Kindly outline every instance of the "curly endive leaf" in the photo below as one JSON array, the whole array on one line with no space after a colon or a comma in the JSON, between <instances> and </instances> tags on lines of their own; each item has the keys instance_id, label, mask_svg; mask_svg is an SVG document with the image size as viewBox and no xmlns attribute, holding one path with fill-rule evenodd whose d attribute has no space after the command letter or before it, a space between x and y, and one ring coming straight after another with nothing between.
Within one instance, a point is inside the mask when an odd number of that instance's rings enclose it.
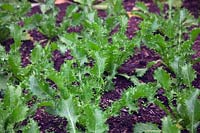
<instances>
[{"instance_id":1,"label":"curly endive leaf","mask_svg":"<svg viewBox=\"0 0 200 133\"><path fill-rule=\"evenodd\" d=\"M30 88L32 93L40 98L46 98L45 92L44 91L40 86L38 83L38 80L33 76L32 75L29 79L30 84Z\"/></svg>"},{"instance_id":2,"label":"curly endive leaf","mask_svg":"<svg viewBox=\"0 0 200 133\"><path fill-rule=\"evenodd\" d=\"M136 123L138 124L134 125L134 133L160 133L161 132L157 125L156 124L148 123Z\"/></svg>"},{"instance_id":3,"label":"curly endive leaf","mask_svg":"<svg viewBox=\"0 0 200 133\"><path fill-rule=\"evenodd\" d=\"M176 126L176 125L172 123L172 119L169 117L164 117L162 120L162 132L165 133L180 133L180 131Z\"/></svg>"},{"instance_id":4,"label":"curly endive leaf","mask_svg":"<svg viewBox=\"0 0 200 133\"><path fill-rule=\"evenodd\" d=\"M58 108L56 109L56 113L62 117L66 117L69 123L69 126L70 132L75 133L76 133L76 122L78 118L78 117L75 113L73 102L72 97L71 95L67 100L62 99L58 105Z\"/></svg>"},{"instance_id":5,"label":"curly endive leaf","mask_svg":"<svg viewBox=\"0 0 200 133\"><path fill-rule=\"evenodd\" d=\"M97 68L97 72L99 77L101 77L101 74L104 72L106 64L106 57L101 56L98 52L95 52L96 62L97 60L97 66L96 64Z\"/></svg>"},{"instance_id":6,"label":"curly endive leaf","mask_svg":"<svg viewBox=\"0 0 200 133\"><path fill-rule=\"evenodd\" d=\"M3 101L0 101L0 125L1 123L0 130L3 132L12 132L14 129L15 124L19 122L24 120L26 118L27 114L28 108L23 101L24 98L22 96L22 91L20 87L9 86L7 90L6 91Z\"/></svg>"},{"instance_id":7,"label":"curly endive leaf","mask_svg":"<svg viewBox=\"0 0 200 133\"><path fill-rule=\"evenodd\" d=\"M199 114L200 108L200 102L198 98L198 97L200 93L200 91L196 89L196 91L192 93L191 97L189 99L185 100L186 108L188 117L189 117L191 123L190 127L192 128L190 129L192 133L196 132L195 131L195 127L196 129L195 125L200 122L200 112Z\"/></svg>"},{"instance_id":8,"label":"curly endive leaf","mask_svg":"<svg viewBox=\"0 0 200 133\"><path fill-rule=\"evenodd\" d=\"M40 133L39 127L37 123L38 122L35 122L32 118L30 121L23 130L23 133Z\"/></svg>"},{"instance_id":9,"label":"curly endive leaf","mask_svg":"<svg viewBox=\"0 0 200 133\"><path fill-rule=\"evenodd\" d=\"M181 67L182 72L181 70L182 74L182 78L185 84L189 86L190 87L191 86L191 82L196 78L195 71L193 69L191 64L185 64L185 65Z\"/></svg>"},{"instance_id":10,"label":"curly endive leaf","mask_svg":"<svg viewBox=\"0 0 200 133\"><path fill-rule=\"evenodd\" d=\"M169 89L171 85L170 75L164 70L162 68L158 68L155 72L154 74L154 78L158 81L158 84L159 82L161 86L166 89Z\"/></svg>"},{"instance_id":11,"label":"curly endive leaf","mask_svg":"<svg viewBox=\"0 0 200 133\"><path fill-rule=\"evenodd\" d=\"M89 132L96 133L104 133L107 129L107 127L105 123L106 122L106 118L103 112L99 109L97 107L87 106L85 109L87 120L87 128Z\"/></svg>"}]
</instances>

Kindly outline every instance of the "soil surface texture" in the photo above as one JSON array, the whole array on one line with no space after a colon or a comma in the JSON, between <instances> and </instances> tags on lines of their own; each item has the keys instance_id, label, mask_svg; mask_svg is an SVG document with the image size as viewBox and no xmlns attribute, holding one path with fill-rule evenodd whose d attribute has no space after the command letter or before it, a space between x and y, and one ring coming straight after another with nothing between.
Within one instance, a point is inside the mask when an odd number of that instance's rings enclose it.
<instances>
[{"instance_id":1,"label":"soil surface texture","mask_svg":"<svg viewBox=\"0 0 200 133\"><path fill-rule=\"evenodd\" d=\"M154 51L144 46L140 48L135 49L135 53L125 62L121 66L118 70L118 75L113 80L115 87L113 91L105 92L102 96L100 105L103 111L115 101L119 99L125 90L129 87L134 85L131 81L119 75L122 74L135 75L135 70L138 68L144 68L147 66L148 62L161 60L160 56ZM112 117L107 120L109 127L109 133L132 133L133 131L134 124L138 122L150 122L158 124L161 128L161 119L167 114L161 109L154 104L150 104L144 107L145 98L140 101L141 105L138 112L128 113L127 109L122 109L119 116ZM46 112L44 108L38 109L33 118L37 121L40 127L41 133L49 132L62 133L67 133L66 128L67 122L64 118L56 116L51 115ZM54 41L56 38L50 40L36 29L33 29L28 32L32 38L32 40L23 41L20 49L21 57L21 63L22 67L25 67L32 62L30 62L30 55L31 51L34 47L34 42L38 42L44 47L48 41ZM54 67L58 72L61 66L65 60L70 60L74 58L71 55L69 50L62 54L60 51L56 50L52 54L52 59L54 63ZM137 31L139 30L138 26L141 21L141 19L137 17L131 17L129 20L127 29L126 34L129 39L132 39ZM197 17L200 15L200 0L184 0L183 6L189 9L194 16ZM143 77L139 78L142 83L154 82L153 73L156 68L162 65L158 63L147 70ZM59 11L56 22L57 24L61 23L66 13L66 9L69 4L58 4ZM140 0L147 4L150 12L159 13L159 9L153 1L154 0ZM200 63L198 63L193 66L197 73L197 76L193 83L194 86L200 89ZM200 37L199 35L194 44L193 48L195 52L193 58L200 57ZM169 102L167 98L162 94L166 93L160 88L155 96L167 106L168 106ZM135 5L136 0L124 0L123 4L126 11L131 11ZM11 46L14 42L12 38L7 40L3 44L7 52L9 52ZM80 26L72 27L68 28L66 32L80 32L84 28ZM36 6L31 9L31 11L26 15L30 16L37 13L41 13L40 7ZM98 15L102 18L106 18L106 11L100 10ZM200 131L200 126L197 130ZM174 105L176 105L175 102L174 100Z\"/></svg>"}]
</instances>

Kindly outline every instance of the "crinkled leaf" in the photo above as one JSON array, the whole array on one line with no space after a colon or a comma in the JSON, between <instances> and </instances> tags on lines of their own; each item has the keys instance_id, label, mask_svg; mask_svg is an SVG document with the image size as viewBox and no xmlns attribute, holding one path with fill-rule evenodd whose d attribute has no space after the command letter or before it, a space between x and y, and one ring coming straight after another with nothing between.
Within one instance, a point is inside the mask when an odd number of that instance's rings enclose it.
<instances>
[{"instance_id":1,"label":"crinkled leaf","mask_svg":"<svg viewBox=\"0 0 200 133\"><path fill-rule=\"evenodd\" d=\"M59 73L54 70L50 70L47 77L48 77L48 79L52 80L58 87L60 89L64 88L64 84L63 80L64 82L64 77Z\"/></svg>"},{"instance_id":2,"label":"crinkled leaf","mask_svg":"<svg viewBox=\"0 0 200 133\"><path fill-rule=\"evenodd\" d=\"M20 88L16 88L12 86L9 86L5 94L4 101L4 107L14 108L15 106L19 105L21 101L20 102L21 93L21 89Z\"/></svg>"},{"instance_id":3,"label":"crinkled leaf","mask_svg":"<svg viewBox=\"0 0 200 133\"><path fill-rule=\"evenodd\" d=\"M154 88L147 84L139 84L138 86L134 87L130 87L122 96L122 100L126 101L125 102L125 105L129 107L130 110L137 110L137 106L133 102L138 99L142 97L142 98L146 97L150 101L154 98L155 92L156 90Z\"/></svg>"},{"instance_id":4,"label":"crinkled leaf","mask_svg":"<svg viewBox=\"0 0 200 133\"><path fill-rule=\"evenodd\" d=\"M78 117L75 112L73 103L72 96L71 96L66 100L63 99L59 102L58 107L56 110L57 114L61 116L62 117L66 117L68 121L69 125L70 132L75 133L76 133L76 122L78 118Z\"/></svg>"},{"instance_id":5,"label":"crinkled leaf","mask_svg":"<svg viewBox=\"0 0 200 133\"><path fill-rule=\"evenodd\" d=\"M162 132L165 133L180 133L180 131L172 121L173 120L169 117L164 117L162 120Z\"/></svg>"},{"instance_id":6,"label":"crinkled leaf","mask_svg":"<svg viewBox=\"0 0 200 133\"><path fill-rule=\"evenodd\" d=\"M78 8L77 5L72 5L74 4L70 5L69 5L66 10L66 15L67 17L71 17L73 13L77 12Z\"/></svg>"},{"instance_id":7,"label":"crinkled leaf","mask_svg":"<svg viewBox=\"0 0 200 133\"><path fill-rule=\"evenodd\" d=\"M13 109L12 113L9 115L9 122L14 124L15 123L19 122L25 119L26 118L27 110L28 112L28 107L26 105L20 104L14 108Z\"/></svg>"},{"instance_id":8,"label":"crinkled leaf","mask_svg":"<svg viewBox=\"0 0 200 133\"><path fill-rule=\"evenodd\" d=\"M23 133L40 133L39 127L37 123L36 121L35 123L35 121L31 119L29 123L27 124L29 125L25 125L27 126L23 129Z\"/></svg>"},{"instance_id":9,"label":"crinkled leaf","mask_svg":"<svg viewBox=\"0 0 200 133\"><path fill-rule=\"evenodd\" d=\"M174 38L176 34L175 33L177 32L174 32L174 29L176 29L175 25L176 26L171 20L168 21L167 19L162 26L162 30L165 35L170 38Z\"/></svg>"},{"instance_id":10,"label":"crinkled leaf","mask_svg":"<svg viewBox=\"0 0 200 133\"><path fill-rule=\"evenodd\" d=\"M145 13L148 12L148 9L146 5L142 2L137 2L136 5L136 7Z\"/></svg>"},{"instance_id":11,"label":"crinkled leaf","mask_svg":"<svg viewBox=\"0 0 200 133\"><path fill-rule=\"evenodd\" d=\"M162 68L158 68L155 72L154 74L154 78L158 81L158 84L159 82L161 86L166 89L169 89L171 85L170 75L164 70Z\"/></svg>"},{"instance_id":12,"label":"crinkled leaf","mask_svg":"<svg viewBox=\"0 0 200 133\"><path fill-rule=\"evenodd\" d=\"M71 68L72 64L73 66L73 61L68 61L64 63L61 67L62 74L61 72L62 76L62 77L59 78L61 79L65 79L69 85L70 83L71 85L71 81L72 83L75 79L76 81L76 75L74 74L76 74L74 69ZM64 83L60 83L61 85ZM64 81L59 81L61 82L65 81L63 80Z\"/></svg>"},{"instance_id":13,"label":"crinkled leaf","mask_svg":"<svg viewBox=\"0 0 200 133\"><path fill-rule=\"evenodd\" d=\"M157 133L155 132L160 133L161 132L157 125L156 124L148 123L138 123L134 125L134 133L155 133L153 132Z\"/></svg>"},{"instance_id":14,"label":"crinkled leaf","mask_svg":"<svg viewBox=\"0 0 200 133\"><path fill-rule=\"evenodd\" d=\"M11 71L16 75L18 75L18 74L20 70L21 66L20 61L21 63L21 58L19 53L17 53L12 55L10 54L8 58L8 62L9 66L8 66Z\"/></svg>"},{"instance_id":15,"label":"crinkled leaf","mask_svg":"<svg viewBox=\"0 0 200 133\"><path fill-rule=\"evenodd\" d=\"M134 71L136 71L138 77L142 77L146 72L148 69L149 68L138 68Z\"/></svg>"},{"instance_id":16,"label":"crinkled leaf","mask_svg":"<svg viewBox=\"0 0 200 133\"><path fill-rule=\"evenodd\" d=\"M87 119L87 126L88 132L99 133L104 133L107 129L107 127L105 123L106 121L106 117L105 117L103 112L99 109L97 107L87 106L85 109L85 111Z\"/></svg>"},{"instance_id":17,"label":"crinkled leaf","mask_svg":"<svg viewBox=\"0 0 200 133\"><path fill-rule=\"evenodd\" d=\"M74 43L76 43L77 39L77 36L74 34L65 34L61 36L59 36L59 40L60 39L62 43L66 44L68 48Z\"/></svg>"},{"instance_id":18,"label":"crinkled leaf","mask_svg":"<svg viewBox=\"0 0 200 133\"><path fill-rule=\"evenodd\" d=\"M121 16L120 19L120 23L122 27L126 27L128 22L128 18L125 16Z\"/></svg>"},{"instance_id":19,"label":"crinkled leaf","mask_svg":"<svg viewBox=\"0 0 200 133\"><path fill-rule=\"evenodd\" d=\"M200 112L199 114L200 108L200 102L198 98L198 97L200 93L200 92L197 88L185 102L187 111L187 114L190 120L191 124L190 127L191 125L191 132L195 132L196 129L195 124L200 121Z\"/></svg>"},{"instance_id":20,"label":"crinkled leaf","mask_svg":"<svg viewBox=\"0 0 200 133\"><path fill-rule=\"evenodd\" d=\"M133 99L137 99L141 97L145 97L152 98L153 94L154 96L155 90L151 85L145 84L140 84L140 85L132 89L132 97Z\"/></svg>"},{"instance_id":21,"label":"crinkled leaf","mask_svg":"<svg viewBox=\"0 0 200 133\"><path fill-rule=\"evenodd\" d=\"M47 0L49 1L44 1L47 3L43 4L40 5L42 13L45 14L47 12L52 8L54 4L54 0Z\"/></svg>"},{"instance_id":22,"label":"crinkled leaf","mask_svg":"<svg viewBox=\"0 0 200 133\"><path fill-rule=\"evenodd\" d=\"M4 130L8 132L14 129L14 125L19 122L24 120L25 119L27 114L28 108L23 102L23 98L24 99L21 94L22 94L21 89L22 88L16 87L16 88L13 86L9 86L7 90L6 91L3 101L4 102L0 102L0 119L1 117L0 122L3 126L3 127L0 126L1 131L5 131Z\"/></svg>"},{"instance_id":23,"label":"crinkled leaf","mask_svg":"<svg viewBox=\"0 0 200 133\"><path fill-rule=\"evenodd\" d=\"M32 63L36 63L43 57L41 56L43 51L42 50L42 46L38 44L37 44L33 50L32 49L31 56L31 61Z\"/></svg>"},{"instance_id":24,"label":"crinkled leaf","mask_svg":"<svg viewBox=\"0 0 200 133\"><path fill-rule=\"evenodd\" d=\"M193 69L191 64L185 64L185 65L181 67L182 77L184 83L190 87L191 86L191 82L195 79L196 75L194 70Z\"/></svg>"},{"instance_id":25,"label":"crinkled leaf","mask_svg":"<svg viewBox=\"0 0 200 133\"><path fill-rule=\"evenodd\" d=\"M25 37L24 33L25 34L23 31L23 27L22 29L19 25L13 24L11 26L10 24L10 28L9 26L11 35L14 39L14 46L12 47L17 47L18 49L19 45L20 47L21 41L23 38L24 37Z\"/></svg>"},{"instance_id":26,"label":"crinkled leaf","mask_svg":"<svg viewBox=\"0 0 200 133\"><path fill-rule=\"evenodd\" d=\"M171 66L176 75L180 77L181 69L180 68L183 64L183 60L179 57L174 57L174 61L172 62L171 62L170 66Z\"/></svg>"},{"instance_id":27,"label":"crinkled leaf","mask_svg":"<svg viewBox=\"0 0 200 133\"><path fill-rule=\"evenodd\" d=\"M100 46L93 41L91 40L86 41L88 42L87 46L89 50L93 50L97 51L100 50Z\"/></svg>"},{"instance_id":28,"label":"crinkled leaf","mask_svg":"<svg viewBox=\"0 0 200 133\"><path fill-rule=\"evenodd\" d=\"M191 37L192 41L195 41L196 39L200 34L200 28L195 28L197 29L193 29L191 33Z\"/></svg>"},{"instance_id":29,"label":"crinkled leaf","mask_svg":"<svg viewBox=\"0 0 200 133\"><path fill-rule=\"evenodd\" d=\"M104 72L106 64L106 57L101 56L98 52L95 53L96 61L97 73L98 77L101 77L101 74Z\"/></svg>"},{"instance_id":30,"label":"crinkled leaf","mask_svg":"<svg viewBox=\"0 0 200 133\"><path fill-rule=\"evenodd\" d=\"M35 95L38 96L38 97L44 99L42 98L46 98L46 96L44 91L40 86L38 83L38 81L34 76L30 76L29 80L31 92Z\"/></svg>"}]
</instances>

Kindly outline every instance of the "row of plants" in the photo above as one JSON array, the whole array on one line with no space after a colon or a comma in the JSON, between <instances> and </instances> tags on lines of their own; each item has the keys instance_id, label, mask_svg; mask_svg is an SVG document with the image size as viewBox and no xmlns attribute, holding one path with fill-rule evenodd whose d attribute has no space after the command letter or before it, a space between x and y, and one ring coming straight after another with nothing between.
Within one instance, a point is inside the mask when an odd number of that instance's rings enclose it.
<instances>
[{"instance_id":1,"label":"row of plants","mask_svg":"<svg viewBox=\"0 0 200 133\"><path fill-rule=\"evenodd\" d=\"M139 106L137 101L141 98L147 98L148 102L145 104L153 103L157 105L167 113L167 116L162 119L162 126L160 129L155 123L137 123L134 127L133 132L144 132L151 131L169 133L177 133L185 129L193 133L197 132L197 128L200 120L200 106L199 95L200 91L192 85L192 81L196 78L196 71L191 67L199 61L199 58L193 59L191 57L194 53L192 46L200 31L198 27L191 31L189 27L198 25L199 20L193 18L187 10L173 7L173 0L168 0L168 10L159 14L150 13L144 3L138 2L136 5L139 10L132 13L141 17L142 21L139 26L140 27L133 39L130 40L125 34L129 18L123 8L121 0L110 0L106 1L106 9L107 17L102 19L98 17L98 11L93 7L94 0L87 0L72 4L67 7L65 17L61 23L56 23L56 18L59 11L54 4L54 0L49 0L45 3L40 5L41 9L41 14L27 15L31 8L31 4L23 0L20 2L0 3L0 66L1 64L0 73L1 84L0 91L0 130L2 133L7 132L15 132L20 131L24 132L39 133L39 128L37 124L33 119L34 114L38 108L44 107L48 113L66 118L68 123L66 128L68 132L83 132L81 129L77 128L77 124L82 125L86 132L94 132L96 133L107 132L109 128L105 121L110 117L119 115L121 109L127 107L130 114L131 113L138 110ZM146 68L136 70L136 75L119 74L117 71L122 64L134 53L134 46L140 49L143 44L154 50L161 56L161 60L150 62ZM103 110L99 106L102 94L114 89L113 80L118 74L132 81L134 85L125 90L120 99L112 103L112 105ZM31 63L24 67L22 65L20 49L24 41L31 40L29 33L31 29L36 29L48 38L48 43L44 46L38 42L34 41L34 47L31 51L29 59ZM163 65L155 70L154 75L156 82L148 83L143 83L138 80L145 74L147 69L159 62ZM59 50L63 54L68 53L70 57L63 63L59 69L55 69L52 55L55 50ZM156 91L161 88L167 93L163 94L168 98L169 103L167 106L155 97ZM70 26L79 26L83 27L80 33L70 33L66 32ZM14 41L10 48L9 52L4 49L5 41L12 37ZM110 32L118 26L119 30L113 34ZM160 11L164 10L164 5L160 4ZM188 34L188 39L183 38L184 33ZM30 105L28 103L34 99L34 103ZM175 99L176 105L171 104ZM25 120L27 124L22 124ZM21 21L24 25L20 25Z\"/></svg>"}]
</instances>

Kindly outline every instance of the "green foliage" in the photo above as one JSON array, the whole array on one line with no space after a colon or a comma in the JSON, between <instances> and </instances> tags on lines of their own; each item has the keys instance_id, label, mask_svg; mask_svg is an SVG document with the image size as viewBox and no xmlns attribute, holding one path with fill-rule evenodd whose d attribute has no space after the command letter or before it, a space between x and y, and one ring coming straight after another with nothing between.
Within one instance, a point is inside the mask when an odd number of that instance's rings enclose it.
<instances>
[{"instance_id":1,"label":"green foliage","mask_svg":"<svg viewBox=\"0 0 200 133\"><path fill-rule=\"evenodd\" d=\"M106 57L102 57L99 55L100 54L96 52L95 55L97 62L96 64L97 68L96 67L98 77L100 78L105 70L106 63L105 65L106 61Z\"/></svg>"},{"instance_id":2,"label":"green foliage","mask_svg":"<svg viewBox=\"0 0 200 133\"><path fill-rule=\"evenodd\" d=\"M8 38L10 34L10 32L9 28L5 27L0 27L0 42L2 42Z\"/></svg>"},{"instance_id":3,"label":"green foliage","mask_svg":"<svg viewBox=\"0 0 200 133\"><path fill-rule=\"evenodd\" d=\"M142 17L142 21L139 26L140 30L138 30L135 37L130 41L125 34L127 28L128 18L122 5L122 0L107 0L100 4L95 5L95 0L76 0L79 4L74 3L67 8L63 21L56 25L56 18L58 11L54 4L54 0L51 0L41 3L41 8L42 14L36 14L28 18L26 15L30 8L30 3L23 1L19 3L15 2L0 3L0 43L9 38L13 38L14 42L11 46L11 50L7 53L1 45L0 48L0 127L0 131L5 132L15 132L19 130L26 132L40 133L37 123L28 116L34 114L35 110L40 107L45 107L48 112L68 119L67 130L74 133L80 132L77 125L79 124L85 128L87 132L103 133L108 131L108 126L105 122L109 117L119 115L121 108L128 108L129 113L138 110L138 98L147 98L147 104L153 103L165 110L168 116L162 119L162 132L167 133L178 133L182 129L187 129L191 132L195 133L200 120L199 112L199 91L192 86L192 81L196 78L196 74L192 67L194 62L191 61L192 49L192 45L199 33L198 27L190 32L188 29L191 25L196 25L197 21L190 14L186 9L178 9L180 1L169 0L169 8L167 15L162 13L158 14L149 13L148 9L144 3L141 2L135 3L139 10L134 13ZM160 67L154 71L154 78L157 82L144 84L139 80L157 61L149 63L146 68L139 68L135 70L136 75L118 74L117 70L133 53L133 47L143 45L155 50L161 57L161 62L165 67ZM120 75L132 81L135 84L123 92L121 98L117 101L113 102L111 106L102 111L99 106L102 94L113 89L114 89L113 80L116 75ZM47 37L48 42L45 46L41 46L38 41L34 43L34 47L31 51L30 58L31 64L25 67L21 67L21 60L20 49L23 40L31 39L27 35L27 31L36 28ZM61 69L58 71L53 68L52 53L56 50L60 50L62 54L69 50L74 59L66 61L61 65ZM134 128L134 132L148 132L149 130L157 132L161 132L155 124L149 123L137 123ZM161 102L155 98L156 92L159 88L163 88L169 101L169 107L167 107ZM83 29L78 33L67 33L66 30L71 26L79 26ZM104 8L107 12L107 17L102 19L98 17L97 9ZM37 100L30 109L25 105L34 95ZM178 107L171 106L175 94ZM26 119L30 122L25 126L21 126L19 123ZM183 33L189 33L189 40L184 40ZM111 31L117 27L119 31L111 35ZM18 25L18 21L24 21L24 27ZM22 88L26 91L28 90L27 94L22 92ZM49 81L54 85L48 84ZM173 10L174 3L176 4Z\"/></svg>"},{"instance_id":4,"label":"green foliage","mask_svg":"<svg viewBox=\"0 0 200 133\"><path fill-rule=\"evenodd\" d=\"M168 132L173 133L180 133L180 131L172 121L173 120L169 117L164 117L162 120L162 127L163 125L162 129L163 133L170 133Z\"/></svg>"},{"instance_id":5,"label":"green foliage","mask_svg":"<svg viewBox=\"0 0 200 133\"><path fill-rule=\"evenodd\" d=\"M46 96L44 90L41 89L44 89L40 87L38 83L38 82L34 76L31 76L29 80L30 81L30 85L31 93L32 91L33 95L36 95L40 98L45 98Z\"/></svg>"},{"instance_id":6,"label":"green foliage","mask_svg":"<svg viewBox=\"0 0 200 133\"><path fill-rule=\"evenodd\" d=\"M186 98L184 98L180 104L179 104L177 109L179 114L180 114L182 118L184 118L185 125L187 126L187 129L194 133L198 132L196 130L196 129L199 124L200 118L200 116L198 112L199 110L200 105L200 101L198 99L199 94L200 94L199 90L194 90L193 92L189 94Z\"/></svg>"},{"instance_id":7,"label":"green foliage","mask_svg":"<svg viewBox=\"0 0 200 133\"><path fill-rule=\"evenodd\" d=\"M183 66L182 65L181 71L182 69L182 73L180 74L182 74L183 82L190 87L191 87L192 82L195 78L196 77L194 69L193 69L191 64L187 64Z\"/></svg>"},{"instance_id":8,"label":"green foliage","mask_svg":"<svg viewBox=\"0 0 200 133\"><path fill-rule=\"evenodd\" d=\"M171 62L175 57L179 56L185 60L183 61L188 61L189 59L189 55L193 54L192 49L192 40L190 37L189 40L185 41L183 37L183 33L188 33L188 27L192 26L193 25L197 25L197 21L192 17L186 9L174 10L171 12L170 16L159 15L151 13L145 12L144 11L144 6L143 4L141 11L134 12L140 15L141 16L143 20L140 24L140 29L142 30L139 30L137 36L134 40L137 45L144 44L153 49L157 51L161 56L164 62L169 66ZM139 4L138 6L142 5ZM195 38L195 34L194 37L192 38Z\"/></svg>"},{"instance_id":9,"label":"green foliage","mask_svg":"<svg viewBox=\"0 0 200 133\"><path fill-rule=\"evenodd\" d=\"M198 36L200 33L200 28L196 28L192 30L191 33L191 37L192 41L195 41Z\"/></svg>"},{"instance_id":10,"label":"green foliage","mask_svg":"<svg viewBox=\"0 0 200 133\"><path fill-rule=\"evenodd\" d=\"M154 97L156 93L156 89L155 85L151 84L139 84L139 85L135 87L131 87L123 93L123 94L120 99L120 100L114 102L106 111L108 116L117 115L119 113L120 109L125 108L123 107L128 107L130 113L132 111L137 111L138 109L137 100L140 98L147 98L149 102L154 102L155 98Z\"/></svg>"},{"instance_id":11,"label":"green foliage","mask_svg":"<svg viewBox=\"0 0 200 133\"><path fill-rule=\"evenodd\" d=\"M38 125L35 121L31 119L29 123L24 127L22 131L25 133L40 133Z\"/></svg>"},{"instance_id":12,"label":"green foliage","mask_svg":"<svg viewBox=\"0 0 200 133\"><path fill-rule=\"evenodd\" d=\"M87 124L86 125L88 132L100 133L104 133L103 132L107 131L107 125L105 124L107 117L106 119L104 112L99 109L97 108L99 107L87 106L85 108L85 118L87 118L86 121Z\"/></svg>"},{"instance_id":13,"label":"green foliage","mask_svg":"<svg viewBox=\"0 0 200 133\"><path fill-rule=\"evenodd\" d=\"M52 38L57 36L59 32L58 33L59 29L56 25L56 16L58 12L57 11L56 7L54 5L54 0L50 0L46 1L47 2L41 4L41 8L42 14L40 15L41 19L39 22L38 27L39 27L39 31L45 35L49 38L51 39Z\"/></svg>"},{"instance_id":14,"label":"green foliage","mask_svg":"<svg viewBox=\"0 0 200 133\"><path fill-rule=\"evenodd\" d=\"M157 125L150 123L136 123L138 124L134 125L134 133L149 133L149 132L153 133L156 132L154 133L158 132L159 133L160 131L160 130L157 126Z\"/></svg>"},{"instance_id":15,"label":"green foliage","mask_svg":"<svg viewBox=\"0 0 200 133\"><path fill-rule=\"evenodd\" d=\"M159 83L160 83L163 88L167 90L169 90L171 86L171 84L170 75L164 70L160 68L159 68L155 71L154 76L154 77L158 82Z\"/></svg>"},{"instance_id":16,"label":"green foliage","mask_svg":"<svg viewBox=\"0 0 200 133\"><path fill-rule=\"evenodd\" d=\"M165 95L171 102L176 94L177 100L178 108L174 107L170 102L169 105L173 112L168 112L171 118L164 118L163 123L163 127L162 131L167 133L168 132L180 132L177 128L172 126L174 122L180 124L182 128L186 128L192 132L196 132L197 121L190 121L193 114L188 115L186 106L188 106L188 110L190 108L189 105L193 105L194 103L188 101L188 99L192 99L194 95L193 92L196 92L192 85L192 81L196 78L196 74L192 67L194 62L191 60L191 56L193 53L192 49L192 45L197 37L199 32L197 28L190 32L188 28L193 25L197 25L197 20L194 19L186 9L178 9L178 5L174 5L177 7L173 9L174 0L169 0L169 6L168 15L164 14L159 15L150 13L147 11L145 6L142 2L137 4L139 11L136 11L135 14L140 15L143 20L140 24L140 29L135 37L134 41L139 47L142 43L146 45L150 48L153 49L161 55L162 61L163 64L170 69L170 73L160 68L156 69L154 73L154 77L157 81L157 86L165 89ZM183 33L189 33L190 36L188 40L184 40ZM157 101L153 101L156 103L162 108L162 104L158 104ZM175 76L172 75L175 74Z\"/></svg>"},{"instance_id":17,"label":"green foliage","mask_svg":"<svg viewBox=\"0 0 200 133\"><path fill-rule=\"evenodd\" d=\"M5 93L4 97L0 102L0 130L3 132L13 132L17 129L15 129L15 124L24 120L27 116L28 107L25 105L24 100L22 96L21 88L19 87L9 86Z\"/></svg>"},{"instance_id":18,"label":"green foliage","mask_svg":"<svg viewBox=\"0 0 200 133\"><path fill-rule=\"evenodd\" d=\"M18 1L11 1L7 2L1 2L0 5L0 43L4 41L9 37L10 37L10 33L12 33L12 31L10 31L9 26L9 25L13 24L17 24L18 22L23 20L24 19L24 15L28 12L31 6L30 3L23 1L19 3L16 2ZM20 33L19 36L21 36ZM14 38L16 36L15 34Z\"/></svg>"},{"instance_id":19,"label":"green foliage","mask_svg":"<svg viewBox=\"0 0 200 133\"><path fill-rule=\"evenodd\" d=\"M56 110L56 114L57 114L63 117L67 118L67 119L69 123L69 128L70 132L74 133L78 132L76 130L75 124L76 126L76 122L78 118L78 114L77 116L74 109L73 100L71 96L66 100L64 100L62 99L58 104L58 106Z\"/></svg>"}]
</instances>

